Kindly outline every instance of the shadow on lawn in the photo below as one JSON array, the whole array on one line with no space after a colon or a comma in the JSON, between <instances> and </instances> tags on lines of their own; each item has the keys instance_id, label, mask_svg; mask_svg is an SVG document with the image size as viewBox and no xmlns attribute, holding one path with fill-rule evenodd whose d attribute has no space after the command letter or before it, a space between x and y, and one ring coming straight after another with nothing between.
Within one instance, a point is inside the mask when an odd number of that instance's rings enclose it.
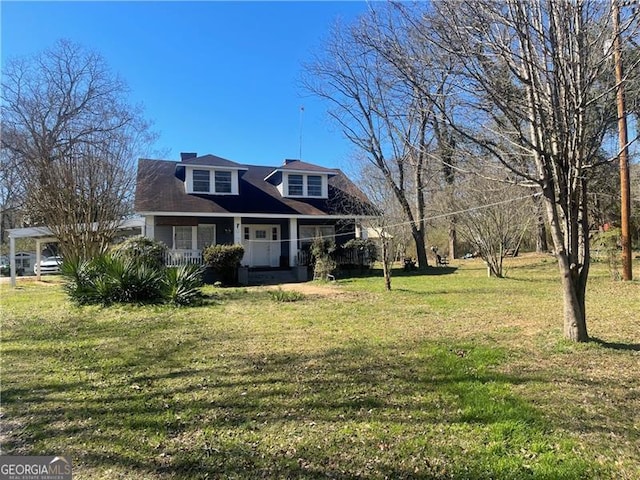
<instances>
[{"instance_id":1,"label":"shadow on lawn","mask_svg":"<svg viewBox=\"0 0 640 480\"><path fill-rule=\"evenodd\" d=\"M459 268L450 266L438 267L429 266L423 270L411 270L407 271L402 268L394 268L392 271L392 279L399 277L439 276L444 275L449 275L455 272ZM340 270L336 277L342 281L349 281L349 279L383 277L383 270L377 267L376 269L362 270L355 269L351 270Z\"/></svg>"},{"instance_id":2,"label":"shadow on lawn","mask_svg":"<svg viewBox=\"0 0 640 480\"><path fill-rule=\"evenodd\" d=\"M512 393L511 386L540 379L524 376L510 376L494 371L506 353L485 347L421 342L391 347L354 343L315 354L298 352L280 353L252 350L188 362L189 354L199 350L195 342L177 342L169 336L156 349L145 349L145 338L138 338L137 347L148 354L131 356L103 371L99 366L108 360L94 350L96 365L86 374L75 361L91 352L77 352L69 357L69 370L76 372L65 380L39 383L37 389L6 387L3 402L10 412L29 418L20 439L4 443L6 453L45 454L42 448L27 446L45 442L49 451L69 451L80 471L124 471L140 477L203 478L348 478L370 477L443 479L462 474L467 478L502 478L492 470L490 444L505 442L505 454L515 459L508 469L510 479L526 477L520 457L532 442L544 442L550 430L534 407ZM585 471L562 455L557 464L546 466L563 478L580 478ZM462 451L465 442L476 442L478 451ZM565 475L563 461L576 472Z\"/></svg>"},{"instance_id":3,"label":"shadow on lawn","mask_svg":"<svg viewBox=\"0 0 640 480\"><path fill-rule=\"evenodd\" d=\"M590 341L608 349L626 351L640 351L640 344L632 344L612 342L608 342L603 340L596 337L591 337Z\"/></svg>"}]
</instances>

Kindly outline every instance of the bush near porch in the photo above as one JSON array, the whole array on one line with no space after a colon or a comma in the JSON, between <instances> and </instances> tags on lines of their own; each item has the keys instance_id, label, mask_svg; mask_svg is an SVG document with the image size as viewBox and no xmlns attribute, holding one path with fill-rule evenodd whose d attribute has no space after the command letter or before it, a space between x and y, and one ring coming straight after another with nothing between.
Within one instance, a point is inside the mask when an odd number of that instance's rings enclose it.
<instances>
[{"instance_id":1,"label":"bush near porch","mask_svg":"<svg viewBox=\"0 0 640 480\"><path fill-rule=\"evenodd\" d=\"M212 269L214 273L220 275L222 282L227 285L235 285L237 282L237 270L244 255L244 247L238 244L232 245L217 244L206 247L203 251L203 258L206 265Z\"/></svg>"}]
</instances>

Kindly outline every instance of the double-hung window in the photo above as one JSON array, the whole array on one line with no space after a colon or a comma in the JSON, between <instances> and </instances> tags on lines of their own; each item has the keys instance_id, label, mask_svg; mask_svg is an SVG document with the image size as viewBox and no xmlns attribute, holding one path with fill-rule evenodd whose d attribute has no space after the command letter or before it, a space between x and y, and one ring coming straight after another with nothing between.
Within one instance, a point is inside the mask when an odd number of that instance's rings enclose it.
<instances>
[{"instance_id":1,"label":"double-hung window","mask_svg":"<svg viewBox=\"0 0 640 480\"><path fill-rule=\"evenodd\" d=\"M318 175L307 175L307 195L311 197L322 197L322 177Z\"/></svg>"},{"instance_id":2,"label":"double-hung window","mask_svg":"<svg viewBox=\"0 0 640 480\"><path fill-rule=\"evenodd\" d=\"M321 198L326 195L325 189L326 189L325 181L322 175L306 174L296 174L291 173L287 175L287 182L286 195L292 197L312 197Z\"/></svg>"},{"instance_id":3,"label":"double-hung window","mask_svg":"<svg viewBox=\"0 0 640 480\"><path fill-rule=\"evenodd\" d=\"M197 230L197 249L202 250L208 246L215 245L215 225L199 224Z\"/></svg>"},{"instance_id":4,"label":"double-hung window","mask_svg":"<svg viewBox=\"0 0 640 480\"><path fill-rule=\"evenodd\" d=\"M288 177L288 196L304 196L303 182L303 178L304 179L303 175L297 174L290 174Z\"/></svg>"},{"instance_id":5,"label":"double-hung window","mask_svg":"<svg viewBox=\"0 0 640 480\"><path fill-rule=\"evenodd\" d=\"M232 175L230 171L215 171L215 193L232 193Z\"/></svg>"},{"instance_id":6,"label":"double-hung window","mask_svg":"<svg viewBox=\"0 0 640 480\"><path fill-rule=\"evenodd\" d=\"M175 226L175 238L174 245L175 249L182 250L187 250L192 249L192 226Z\"/></svg>"},{"instance_id":7,"label":"double-hung window","mask_svg":"<svg viewBox=\"0 0 640 480\"><path fill-rule=\"evenodd\" d=\"M210 193L210 170L193 169L193 191L201 193Z\"/></svg>"}]
</instances>

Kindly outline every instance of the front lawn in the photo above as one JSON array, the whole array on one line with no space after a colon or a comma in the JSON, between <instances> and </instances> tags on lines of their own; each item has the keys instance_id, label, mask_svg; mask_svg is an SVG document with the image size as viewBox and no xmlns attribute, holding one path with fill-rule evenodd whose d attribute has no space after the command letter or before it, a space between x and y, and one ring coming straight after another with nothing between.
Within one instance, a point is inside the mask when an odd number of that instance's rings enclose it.
<instances>
[{"instance_id":1,"label":"front lawn","mask_svg":"<svg viewBox=\"0 0 640 480\"><path fill-rule=\"evenodd\" d=\"M585 479L640 479L640 283L612 282L604 264L594 264L588 292L588 323L593 342L576 345L562 340L561 300L555 261L550 258L509 259L507 279L488 279L480 261L458 261L442 275L396 274L392 293L384 292L382 277L344 279L329 287L314 284L310 294L290 296L261 289L206 289L206 304L192 308L157 306L74 307L58 285L26 284L14 290L2 284L2 453L17 455L69 454L74 461L74 479L262 478Z\"/></svg>"}]
</instances>

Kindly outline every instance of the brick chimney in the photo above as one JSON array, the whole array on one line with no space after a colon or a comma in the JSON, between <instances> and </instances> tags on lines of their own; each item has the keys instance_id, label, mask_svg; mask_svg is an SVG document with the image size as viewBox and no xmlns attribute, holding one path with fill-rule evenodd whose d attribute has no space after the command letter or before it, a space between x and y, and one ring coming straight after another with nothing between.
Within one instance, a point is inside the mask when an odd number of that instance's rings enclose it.
<instances>
[{"instance_id":1,"label":"brick chimney","mask_svg":"<svg viewBox=\"0 0 640 480\"><path fill-rule=\"evenodd\" d=\"M180 153L181 161L182 161L189 160L187 159L197 158L197 153L193 152L182 152Z\"/></svg>"}]
</instances>

